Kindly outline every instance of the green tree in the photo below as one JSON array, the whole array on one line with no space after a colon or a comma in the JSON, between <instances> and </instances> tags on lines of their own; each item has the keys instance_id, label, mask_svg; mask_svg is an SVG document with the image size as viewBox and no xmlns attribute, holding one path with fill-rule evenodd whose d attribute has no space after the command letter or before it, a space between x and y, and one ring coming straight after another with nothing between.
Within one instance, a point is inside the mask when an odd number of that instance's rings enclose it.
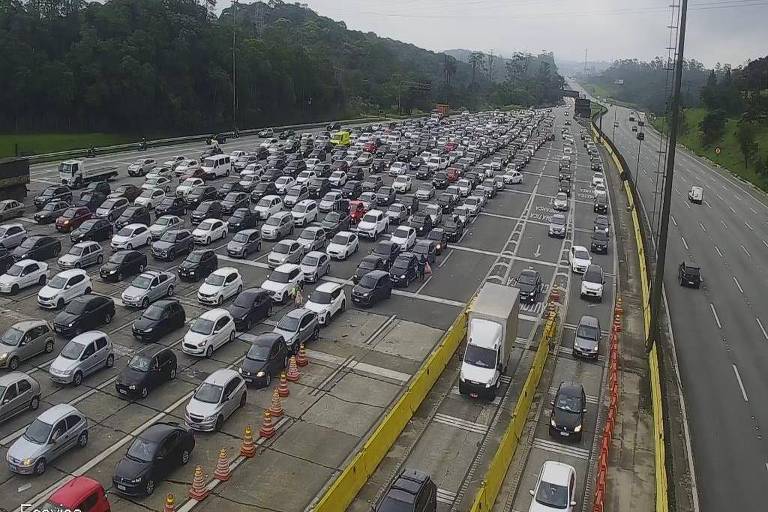
<instances>
[{"instance_id":1,"label":"green tree","mask_svg":"<svg viewBox=\"0 0 768 512\"><path fill-rule=\"evenodd\" d=\"M726 117L725 112L721 109L710 111L708 111L700 123L699 128L702 133L702 141L705 145L709 146L721 140L725 131L726 121Z\"/></svg>"},{"instance_id":2,"label":"green tree","mask_svg":"<svg viewBox=\"0 0 768 512\"><path fill-rule=\"evenodd\" d=\"M736 131L736 138L739 144L740 150L744 158L744 165L746 169L750 162L757 152L757 145L755 141L756 129L754 123L742 120L738 123Z\"/></svg>"}]
</instances>

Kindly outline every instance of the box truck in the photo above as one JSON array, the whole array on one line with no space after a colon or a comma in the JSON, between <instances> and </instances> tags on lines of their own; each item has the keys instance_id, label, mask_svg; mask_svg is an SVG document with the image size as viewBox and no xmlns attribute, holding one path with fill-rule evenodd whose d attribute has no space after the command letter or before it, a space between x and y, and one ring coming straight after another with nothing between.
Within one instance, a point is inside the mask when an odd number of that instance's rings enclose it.
<instances>
[{"instance_id":1,"label":"box truck","mask_svg":"<svg viewBox=\"0 0 768 512\"><path fill-rule=\"evenodd\" d=\"M67 185L71 188L80 188L93 181L105 181L118 176L117 167L112 166L98 167L90 167L84 160L67 160L59 163L59 177L62 185Z\"/></svg>"},{"instance_id":2,"label":"box truck","mask_svg":"<svg viewBox=\"0 0 768 512\"><path fill-rule=\"evenodd\" d=\"M491 400L495 398L501 382L501 376L506 372L511 352L517 337L519 308L519 292L518 288L491 283L485 283L468 309L467 330L467 344L460 370L459 383L460 394L476 398L482 397Z\"/></svg>"}]
</instances>

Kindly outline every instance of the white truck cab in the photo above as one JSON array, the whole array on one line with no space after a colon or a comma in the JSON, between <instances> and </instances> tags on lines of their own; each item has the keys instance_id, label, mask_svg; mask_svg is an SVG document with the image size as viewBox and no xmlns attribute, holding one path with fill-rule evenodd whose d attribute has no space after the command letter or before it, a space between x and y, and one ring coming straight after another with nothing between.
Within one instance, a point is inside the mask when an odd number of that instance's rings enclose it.
<instances>
[{"instance_id":1,"label":"white truck cab","mask_svg":"<svg viewBox=\"0 0 768 512\"><path fill-rule=\"evenodd\" d=\"M703 200L703 188L699 186L692 186L688 194L688 198L690 202L698 204L702 204Z\"/></svg>"},{"instance_id":2,"label":"white truck cab","mask_svg":"<svg viewBox=\"0 0 768 512\"><path fill-rule=\"evenodd\" d=\"M88 182L95 181L105 181L118 175L117 167L93 167L87 166L86 162L82 160L67 160L60 163L58 168L59 172L59 178L62 185L66 185L76 189L85 186Z\"/></svg>"}]
</instances>

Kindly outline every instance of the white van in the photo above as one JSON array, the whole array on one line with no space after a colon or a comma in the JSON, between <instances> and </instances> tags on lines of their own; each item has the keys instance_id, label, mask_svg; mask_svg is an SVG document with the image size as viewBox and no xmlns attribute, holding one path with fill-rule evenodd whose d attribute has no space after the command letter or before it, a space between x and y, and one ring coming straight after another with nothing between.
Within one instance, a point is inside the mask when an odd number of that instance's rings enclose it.
<instances>
[{"instance_id":1,"label":"white van","mask_svg":"<svg viewBox=\"0 0 768 512\"><path fill-rule=\"evenodd\" d=\"M201 168L208 178L228 177L232 171L232 164L230 156L221 154L208 157L206 157L202 163Z\"/></svg>"},{"instance_id":2,"label":"white van","mask_svg":"<svg viewBox=\"0 0 768 512\"><path fill-rule=\"evenodd\" d=\"M688 194L688 198L690 202L698 204L702 204L703 200L703 188L698 186L692 186Z\"/></svg>"}]
</instances>

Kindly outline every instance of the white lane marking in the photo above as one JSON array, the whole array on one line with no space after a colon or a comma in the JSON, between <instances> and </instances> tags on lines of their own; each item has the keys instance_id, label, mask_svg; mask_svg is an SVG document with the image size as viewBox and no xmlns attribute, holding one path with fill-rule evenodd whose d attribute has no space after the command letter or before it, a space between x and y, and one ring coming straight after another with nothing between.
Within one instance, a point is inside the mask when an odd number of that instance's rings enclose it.
<instances>
[{"instance_id":1,"label":"white lane marking","mask_svg":"<svg viewBox=\"0 0 768 512\"><path fill-rule=\"evenodd\" d=\"M441 413L438 413L434 415L433 421L447 425L471 432L482 434L486 434L488 430L488 426L480 423L470 421Z\"/></svg>"},{"instance_id":2,"label":"white lane marking","mask_svg":"<svg viewBox=\"0 0 768 512\"><path fill-rule=\"evenodd\" d=\"M684 245L686 250L690 249L684 237L681 237L681 240L683 244Z\"/></svg>"},{"instance_id":3,"label":"white lane marking","mask_svg":"<svg viewBox=\"0 0 768 512\"><path fill-rule=\"evenodd\" d=\"M768 334L761 321L759 317L756 317L756 320L760 329L761 329L763 335L768 341Z\"/></svg>"},{"instance_id":4,"label":"white lane marking","mask_svg":"<svg viewBox=\"0 0 768 512\"><path fill-rule=\"evenodd\" d=\"M720 221L724 229L727 229L728 227L726 223L721 219L721 221Z\"/></svg>"},{"instance_id":5,"label":"white lane marking","mask_svg":"<svg viewBox=\"0 0 768 512\"><path fill-rule=\"evenodd\" d=\"M534 448L538 448L547 451L586 460L589 458L589 450L560 444L553 441L536 438L531 446Z\"/></svg>"},{"instance_id":6,"label":"white lane marking","mask_svg":"<svg viewBox=\"0 0 768 512\"><path fill-rule=\"evenodd\" d=\"M424 282L416 291L416 294L420 294L424 287L430 282L433 277L431 274Z\"/></svg>"},{"instance_id":7,"label":"white lane marking","mask_svg":"<svg viewBox=\"0 0 768 512\"><path fill-rule=\"evenodd\" d=\"M730 206L729 205L729 209L733 212L731 213L736 214L736 212L734 208Z\"/></svg>"},{"instance_id":8,"label":"white lane marking","mask_svg":"<svg viewBox=\"0 0 768 512\"><path fill-rule=\"evenodd\" d=\"M739 282L735 276L731 277L742 294L744 294L743 288L741 286Z\"/></svg>"},{"instance_id":9,"label":"white lane marking","mask_svg":"<svg viewBox=\"0 0 768 512\"><path fill-rule=\"evenodd\" d=\"M714 246L716 250L720 257L723 257L723 253L722 253L717 245Z\"/></svg>"},{"instance_id":10,"label":"white lane marking","mask_svg":"<svg viewBox=\"0 0 768 512\"><path fill-rule=\"evenodd\" d=\"M755 214L756 214L760 213L758 211L751 207L750 206L750 210Z\"/></svg>"},{"instance_id":11,"label":"white lane marking","mask_svg":"<svg viewBox=\"0 0 768 512\"><path fill-rule=\"evenodd\" d=\"M747 256L751 258L751 254L749 252L743 244L740 244L741 249L744 251Z\"/></svg>"},{"instance_id":12,"label":"white lane marking","mask_svg":"<svg viewBox=\"0 0 768 512\"><path fill-rule=\"evenodd\" d=\"M670 215L670 217L674 225L676 226L678 225L674 217L675 216Z\"/></svg>"},{"instance_id":13,"label":"white lane marking","mask_svg":"<svg viewBox=\"0 0 768 512\"><path fill-rule=\"evenodd\" d=\"M745 222L746 228L747 226L750 230L754 231L754 229L749 223Z\"/></svg>"},{"instance_id":14,"label":"white lane marking","mask_svg":"<svg viewBox=\"0 0 768 512\"><path fill-rule=\"evenodd\" d=\"M708 201L704 200L704 204L709 208L712 208L711 204Z\"/></svg>"},{"instance_id":15,"label":"white lane marking","mask_svg":"<svg viewBox=\"0 0 768 512\"><path fill-rule=\"evenodd\" d=\"M718 316L715 309L714 305L711 303L710 302L710 307L713 314L715 320L718 326L718 328L722 329L722 326Z\"/></svg>"},{"instance_id":16,"label":"white lane marking","mask_svg":"<svg viewBox=\"0 0 768 512\"><path fill-rule=\"evenodd\" d=\"M454 252L454 251L455 250L451 249L445 258L444 257L438 266L440 268L444 267L443 266L448 260Z\"/></svg>"},{"instance_id":17,"label":"white lane marking","mask_svg":"<svg viewBox=\"0 0 768 512\"><path fill-rule=\"evenodd\" d=\"M738 370L735 364L732 364L733 369L741 391L744 401L747 402L749 401L746 392L741 378Z\"/></svg>"},{"instance_id":18,"label":"white lane marking","mask_svg":"<svg viewBox=\"0 0 768 512\"><path fill-rule=\"evenodd\" d=\"M699 222L699 224L701 228L705 233L707 230L705 226L702 222Z\"/></svg>"},{"instance_id":19,"label":"white lane marking","mask_svg":"<svg viewBox=\"0 0 768 512\"><path fill-rule=\"evenodd\" d=\"M768 242L767 242L764 240L762 240L763 245L767 247L768 249Z\"/></svg>"},{"instance_id":20,"label":"white lane marking","mask_svg":"<svg viewBox=\"0 0 768 512\"><path fill-rule=\"evenodd\" d=\"M500 253L496 252L478 249L467 247L457 246L452 247L456 250L465 251L474 253L498 257Z\"/></svg>"},{"instance_id":21,"label":"white lane marking","mask_svg":"<svg viewBox=\"0 0 768 512\"><path fill-rule=\"evenodd\" d=\"M457 495L456 493L440 488L438 488L436 492L436 501L451 505L455 502Z\"/></svg>"}]
</instances>

